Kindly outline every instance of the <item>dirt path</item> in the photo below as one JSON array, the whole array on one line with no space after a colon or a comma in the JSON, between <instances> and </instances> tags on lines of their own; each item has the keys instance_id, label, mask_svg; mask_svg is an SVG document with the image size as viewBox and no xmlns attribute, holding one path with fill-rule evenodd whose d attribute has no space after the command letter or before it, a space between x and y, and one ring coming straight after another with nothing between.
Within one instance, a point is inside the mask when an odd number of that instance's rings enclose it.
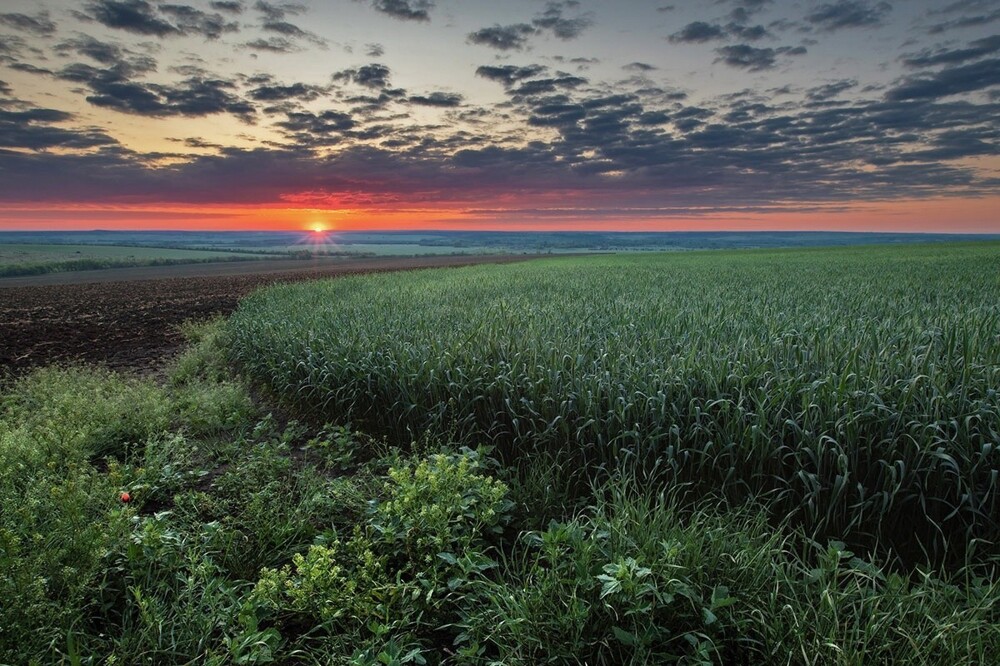
<instances>
[{"instance_id":1,"label":"dirt path","mask_svg":"<svg viewBox=\"0 0 1000 666\"><path fill-rule=\"evenodd\" d=\"M176 352L181 342L177 326L188 319L203 319L232 312L242 297L259 287L276 282L299 281L350 274L521 261L529 256L454 256L238 262L103 270L0 279L0 375L18 375L33 367L54 363L83 362L102 364L115 369L144 370L157 365Z\"/></svg>"}]
</instances>

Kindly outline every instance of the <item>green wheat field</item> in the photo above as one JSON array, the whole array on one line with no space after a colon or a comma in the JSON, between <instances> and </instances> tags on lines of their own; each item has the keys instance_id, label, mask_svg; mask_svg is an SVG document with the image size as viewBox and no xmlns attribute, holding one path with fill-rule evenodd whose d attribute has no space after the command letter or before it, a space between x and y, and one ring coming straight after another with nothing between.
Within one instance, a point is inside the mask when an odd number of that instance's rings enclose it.
<instances>
[{"instance_id":1,"label":"green wheat field","mask_svg":"<svg viewBox=\"0 0 1000 666\"><path fill-rule=\"evenodd\" d=\"M895 247L722 251L556 258L511 265L430 270L274 286L248 297L230 319L188 325L189 347L158 379L138 378L91 368L49 368L7 384L0 414L0 663L135 664L986 664L1000 650L1000 242Z\"/></svg>"}]
</instances>

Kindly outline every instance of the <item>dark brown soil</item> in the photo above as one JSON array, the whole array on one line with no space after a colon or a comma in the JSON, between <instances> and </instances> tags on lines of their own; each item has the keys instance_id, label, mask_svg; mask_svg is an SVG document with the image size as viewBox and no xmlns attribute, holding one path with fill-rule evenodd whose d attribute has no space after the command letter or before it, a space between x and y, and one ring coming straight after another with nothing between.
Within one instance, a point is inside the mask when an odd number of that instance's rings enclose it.
<instances>
[{"instance_id":1,"label":"dark brown soil","mask_svg":"<svg viewBox=\"0 0 1000 666\"><path fill-rule=\"evenodd\" d=\"M274 262L267 261L119 269L0 279L0 380L42 365L82 362L94 363L117 369L147 371L158 366L177 351L182 341L178 325L187 320L198 320L231 313L242 297L259 287L276 282L290 282L351 274L485 263L503 263L524 260L526 256L445 256L441 257L393 258Z\"/></svg>"}]
</instances>

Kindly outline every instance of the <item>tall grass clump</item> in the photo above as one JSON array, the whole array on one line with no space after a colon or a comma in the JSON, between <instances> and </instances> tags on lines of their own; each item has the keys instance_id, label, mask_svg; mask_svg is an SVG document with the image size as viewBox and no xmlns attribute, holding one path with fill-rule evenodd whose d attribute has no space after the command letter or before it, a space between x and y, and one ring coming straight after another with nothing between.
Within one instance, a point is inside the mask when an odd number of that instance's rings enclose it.
<instances>
[{"instance_id":1,"label":"tall grass clump","mask_svg":"<svg viewBox=\"0 0 1000 666\"><path fill-rule=\"evenodd\" d=\"M831 536L872 552L887 550L909 561L964 559L997 552L1000 480L1000 245L965 245L700 253L539 261L521 265L429 271L273 287L245 300L229 325L233 356L243 370L291 406L325 421L351 422L367 431L405 441L428 433L466 444L490 443L507 462L542 453L592 474L624 467L660 484L683 485L695 496L713 493L732 503L754 499L821 542Z\"/></svg>"}]
</instances>

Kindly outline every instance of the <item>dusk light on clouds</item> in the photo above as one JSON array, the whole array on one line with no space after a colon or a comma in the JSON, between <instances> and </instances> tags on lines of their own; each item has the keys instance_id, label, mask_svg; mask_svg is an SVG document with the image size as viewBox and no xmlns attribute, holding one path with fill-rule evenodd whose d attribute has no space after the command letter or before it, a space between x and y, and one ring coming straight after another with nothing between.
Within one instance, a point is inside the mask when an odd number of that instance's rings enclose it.
<instances>
[{"instance_id":1,"label":"dusk light on clouds","mask_svg":"<svg viewBox=\"0 0 1000 666\"><path fill-rule=\"evenodd\" d=\"M325 2L98 0L4 0L0 14L0 229L120 228L301 229L317 223L340 229L436 228L661 230L780 229L1000 232L1000 5L994 0L808 0L604 1L348 0Z\"/></svg>"}]
</instances>

